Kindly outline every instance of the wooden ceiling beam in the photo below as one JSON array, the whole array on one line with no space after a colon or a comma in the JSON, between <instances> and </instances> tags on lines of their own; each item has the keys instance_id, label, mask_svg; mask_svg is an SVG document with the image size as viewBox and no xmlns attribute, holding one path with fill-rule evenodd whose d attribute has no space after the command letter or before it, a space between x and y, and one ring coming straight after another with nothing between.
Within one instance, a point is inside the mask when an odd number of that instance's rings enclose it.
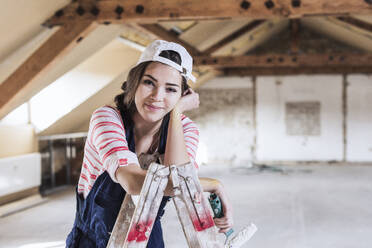
<instances>
[{"instance_id":1,"label":"wooden ceiling beam","mask_svg":"<svg viewBox=\"0 0 372 248\"><path fill-rule=\"evenodd\" d=\"M299 54L295 55L281 54L253 55L239 56L215 56L217 57L206 56L194 57L194 66L206 66L216 68L252 67L265 67L269 68L276 67L280 68L285 67L299 67L306 66L310 67L333 66L368 66L372 68L372 53L362 54L353 54L342 53L340 54Z\"/></svg>"},{"instance_id":2,"label":"wooden ceiling beam","mask_svg":"<svg viewBox=\"0 0 372 248\"><path fill-rule=\"evenodd\" d=\"M349 16L343 16L341 17L337 17L337 19L343 22L354 26L368 32L372 32L372 24Z\"/></svg>"},{"instance_id":3,"label":"wooden ceiling beam","mask_svg":"<svg viewBox=\"0 0 372 248\"><path fill-rule=\"evenodd\" d=\"M355 73L372 74L372 66L344 66L322 67L308 67L304 66L302 67L268 67L243 68L226 68L220 72L225 76L266 76L289 75L295 75L306 74L310 75L319 74L348 74Z\"/></svg>"},{"instance_id":4,"label":"wooden ceiling beam","mask_svg":"<svg viewBox=\"0 0 372 248\"><path fill-rule=\"evenodd\" d=\"M31 83L35 79L43 75L49 70L51 66L60 60L87 35L97 27L96 22L89 22L67 23L61 27L15 71L3 82L0 85L0 109L5 105L19 92L27 85Z\"/></svg>"},{"instance_id":5,"label":"wooden ceiling beam","mask_svg":"<svg viewBox=\"0 0 372 248\"><path fill-rule=\"evenodd\" d=\"M264 20L256 20L249 23L228 36L224 38L218 42L214 45L202 52L196 49L195 47L180 39L178 35L174 33L167 30L158 24L140 24L139 26L143 28L147 31L153 34L162 39L169 41L175 42L183 46L194 56L198 56L203 55L207 56L218 50L229 43L247 33L251 31L258 26L265 22Z\"/></svg>"},{"instance_id":6,"label":"wooden ceiling beam","mask_svg":"<svg viewBox=\"0 0 372 248\"><path fill-rule=\"evenodd\" d=\"M293 53L294 54L299 52L299 45L300 39L299 41L300 31L300 19L291 19L290 22L290 26L289 24L291 34L290 49L291 53Z\"/></svg>"},{"instance_id":7,"label":"wooden ceiling beam","mask_svg":"<svg viewBox=\"0 0 372 248\"><path fill-rule=\"evenodd\" d=\"M204 51L205 54L211 54L234 40L251 31L266 21L262 20L254 20L236 31L230 35L221 40L209 48Z\"/></svg>"},{"instance_id":8,"label":"wooden ceiling beam","mask_svg":"<svg viewBox=\"0 0 372 248\"><path fill-rule=\"evenodd\" d=\"M167 30L161 26L157 24L141 24L140 26L143 28L148 32L149 32L162 39L165 40L177 43L181 45L193 56L197 56L202 54L201 52L196 49L196 48L184 41L179 38L178 35Z\"/></svg>"},{"instance_id":9,"label":"wooden ceiling beam","mask_svg":"<svg viewBox=\"0 0 372 248\"><path fill-rule=\"evenodd\" d=\"M366 14L372 14L372 4L368 1L361 1L339 0L335 1L323 0L269 0L265 1L239 0L222 1L210 0L175 0L171 1L167 0L107 0L103 1L96 1L94 6L87 7L81 6L80 2L73 2L59 11L45 24L51 26L56 25L60 25L68 21L95 20L101 23L122 23L126 22L149 23L155 23L159 21L179 21L192 20L215 19L250 18L255 19L266 19L278 17L293 18L298 18L308 16L335 15Z\"/></svg>"}]
</instances>

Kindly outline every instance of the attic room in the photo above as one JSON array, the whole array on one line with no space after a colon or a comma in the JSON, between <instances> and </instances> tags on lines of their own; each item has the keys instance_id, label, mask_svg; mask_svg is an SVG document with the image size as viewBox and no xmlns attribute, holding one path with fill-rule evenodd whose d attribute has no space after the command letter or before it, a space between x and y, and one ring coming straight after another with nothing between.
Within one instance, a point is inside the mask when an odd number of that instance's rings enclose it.
<instances>
[{"instance_id":1,"label":"attic room","mask_svg":"<svg viewBox=\"0 0 372 248\"><path fill-rule=\"evenodd\" d=\"M370 247L372 242L371 208L372 144L372 115L369 107L372 103L372 1L280 0L178 1L154 0L150 2L139 0L3 0L0 19L0 99L0 247L15 248L39 248L66 247L66 238L73 227L76 208L75 190L81 176L92 114L103 106L116 106L115 96L122 93L122 85L146 48L156 40L164 40L182 45L193 58L192 74L196 82L188 81L188 86L199 96L200 106L184 113L197 125L199 135L195 159L199 177L215 178L222 183L232 207L234 236L252 221L258 229L241 247ZM173 202L168 204L161 220L165 247L193 247L183 229ZM222 247L226 235L219 233L215 236Z\"/></svg>"}]
</instances>

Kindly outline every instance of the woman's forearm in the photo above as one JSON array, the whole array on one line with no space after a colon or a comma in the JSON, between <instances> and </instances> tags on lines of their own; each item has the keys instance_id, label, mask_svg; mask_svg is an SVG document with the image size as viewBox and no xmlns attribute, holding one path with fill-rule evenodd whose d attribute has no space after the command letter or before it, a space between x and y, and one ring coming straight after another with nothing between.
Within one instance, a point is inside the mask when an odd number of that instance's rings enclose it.
<instances>
[{"instance_id":1,"label":"woman's forearm","mask_svg":"<svg viewBox=\"0 0 372 248\"><path fill-rule=\"evenodd\" d=\"M129 165L121 167L120 167L116 170L115 175L117 180L127 193L132 195L136 195L140 194L146 175L147 171L142 169L136 164L129 164Z\"/></svg>"},{"instance_id":2,"label":"woman's forearm","mask_svg":"<svg viewBox=\"0 0 372 248\"><path fill-rule=\"evenodd\" d=\"M184 164L190 162L189 156L188 156L185 143L184 138L183 128L181 120L181 112L179 112L177 108L176 108L171 111L170 116L166 146L164 157L164 165L177 165Z\"/></svg>"},{"instance_id":3,"label":"woman's forearm","mask_svg":"<svg viewBox=\"0 0 372 248\"><path fill-rule=\"evenodd\" d=\"M136 195L140 194L146 175L147 171L142 169L136 164L130 164L130 165L118 168L115 174L118 181L121 185L126 191L128 193L132 195ZM220 194L222 190L223 186L219 180L210 178L200 177L199 179L204 192L208 192ZM165 195L169 196L173 195L173 185L170 177L168 183L168 184L165 190Z\"/></svg>"},{"instance_id":4,"label":"woman's forearm","mask_svg":"<svg viewBox=\"0 0 372 248\"><path fill-rule=\"evenodd\" d=\"M143 170L141 167L136 164L129 164L128 166L120 167L117 169L115 175L117 180L127 193L131 195L138 195L140 194L146 177L147 171L148 170ZM173 196L173 184L171 178L169 178L168 183L164 191L164 195L167 196Z\"/></svg>"}]
</instances>

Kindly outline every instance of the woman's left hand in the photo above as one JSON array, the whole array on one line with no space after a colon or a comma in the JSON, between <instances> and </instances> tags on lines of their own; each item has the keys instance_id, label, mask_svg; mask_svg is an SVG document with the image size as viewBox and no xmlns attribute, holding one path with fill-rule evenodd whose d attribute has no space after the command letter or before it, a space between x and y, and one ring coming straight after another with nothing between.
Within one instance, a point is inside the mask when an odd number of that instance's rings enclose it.
<instances>
[{"instance_id":1,"label":"woman's left hand","mask_svg":"<svg viewBox=\"0 0 372 248\"><path fill-rule=\"evenodd\" d=\"M183 113L183 112L198 108L200 103L199 100L199 94L190 88L187 90L186 90L179 100L175 107L175 110L176 108L178 112Z\"/></svg>"},{"instance_id":2,"label":"woman's left hand","mask_svg":"<svg viewBox=\"0 0 372 248\"><path fill-rule=\"evenodd\" d=\"M232 206L229 200L224 192L223 188L222 188L215 192L219 197L221 199L223 210L224 216L220 218L214 218L214 221L216 225L220 230L219 231L220 233L224 233L226 232L233 227L233 213Z\"/></svg>"}]
</instances>

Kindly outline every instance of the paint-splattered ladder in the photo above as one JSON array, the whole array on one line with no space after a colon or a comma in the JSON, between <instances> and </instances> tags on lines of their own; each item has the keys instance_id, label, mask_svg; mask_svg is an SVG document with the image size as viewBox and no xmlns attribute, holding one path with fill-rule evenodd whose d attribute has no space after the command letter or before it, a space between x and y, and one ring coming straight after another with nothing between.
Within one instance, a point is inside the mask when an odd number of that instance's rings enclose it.
<instances>
[{"instance_id":1,"label":"paint-splattered ladder","mask_svg":"<svg viewBox=\"0 0 372 248\"><path fill-rule=\"evenodd\" d=\"M107 246L109 248L145 248L147 244L159 207L162 200L169 176L172 180L174 193L173 201L187 241L189 246L193 248L221 248L225 246L217 240L218 231L215 226L209 204L203 193L200 183L195 170L191 163L179 166L166 166L156 163L151 163L148 170L140 195L137 206L134 205L130 195L127 194L124 200Z\"/></svg>"}]
</instances>

